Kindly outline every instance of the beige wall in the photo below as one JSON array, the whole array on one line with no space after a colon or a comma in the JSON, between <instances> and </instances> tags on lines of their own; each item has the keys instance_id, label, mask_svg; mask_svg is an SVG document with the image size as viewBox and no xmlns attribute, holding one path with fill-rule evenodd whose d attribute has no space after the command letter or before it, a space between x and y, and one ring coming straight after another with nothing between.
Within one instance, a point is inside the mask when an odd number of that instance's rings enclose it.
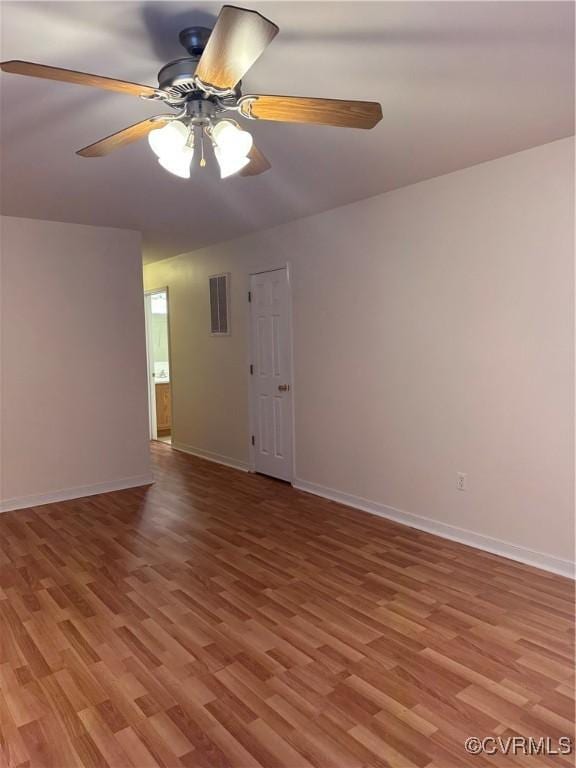
<instances>
[{"instance_id":1,"label":"beige wall","mask_svg":"<svg viewBox=\"0 0 576 768\"><path fill-rule=\"evenodd\" d=\"M337 492L416 515L438 524L462 529L565 560L574 558L573 458L573 142L569 138L431 180L263 232L145 267L146 288L170 286L175 442L241 464L248 461L247 288L249 271L290 263L293 286L297 478L329 493ZM208 274L232 272L232 336L220 338L209 337ZM456 472L468 472L468 491L456 490Z\"/></svg>"},{"instance_id":2,"label":"beige wall","mask_svg":"<svg viewBox=\"0 0 576 768\"><path fill-rule=\"evenodd\" d=\"M1 270L0 318L1 322L1 452L0 497L4 509L41 502L44 498L76 496L103 488L141 484L149 479L145 345L141 267L140 234L131 231L4 217L0 220Z\"/></svg>"}]
</instances>

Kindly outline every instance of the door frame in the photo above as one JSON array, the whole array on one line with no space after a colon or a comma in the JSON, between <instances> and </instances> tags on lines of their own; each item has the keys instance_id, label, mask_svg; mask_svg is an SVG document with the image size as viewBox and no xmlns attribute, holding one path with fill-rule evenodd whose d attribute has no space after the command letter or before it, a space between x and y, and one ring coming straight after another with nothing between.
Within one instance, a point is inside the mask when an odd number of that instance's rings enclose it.
<instances>
[{"instance_id":1,"label":"door frame","mask_svg":"<svg viewBox=\"0 0 576 768\"><path fill-rule=\"evenodd\" d=\"M250 372L250 365L254 361L255 343L252 332L252 310L248 301L248 293L251 289L251 281L253 276L279 270L285 268L288 296L288 312L289 356L291 372L291 379L290 386L292 395L291 414L291 426L292 432L290 470L291 477L288 482L293 485L296 479L296 423L295 419L296 403L294 356L293 312L292 289L292 269L291 262L287 261L276 266L251 270L247 276L246 298L248 306L247 321L247 329L248 337L246 370L248 379L248 445L249 457L248 472L256 473L256 450L250 438L255 434L256 420L252 387L252 376Z\"/></svg>"},{"instance_id":2,"label":"door frame","mask_svg":"<svg viewBox=\"0 0 576 768\"><path fill-rule=\"evenodd\" d=\"M157 288L144 291L145 314L145 328L147 371L148 405L149 440L158 440L157 430L156 409L155 381L152 375L151 354L150 350L151 346L151 341L150 337L151 329L150 320L151 308L149 297L154 294L161 293L166 293L167 313L167 324L168 358L170 378L170 392L172 407L172 416L171 433L173 442L174 417L173 400L172 394L173 390L173 373L171 351L171 332L170 327L171 323L170 300L169 290L168 286L163 286Z\"/></svg>"}]
</instances>

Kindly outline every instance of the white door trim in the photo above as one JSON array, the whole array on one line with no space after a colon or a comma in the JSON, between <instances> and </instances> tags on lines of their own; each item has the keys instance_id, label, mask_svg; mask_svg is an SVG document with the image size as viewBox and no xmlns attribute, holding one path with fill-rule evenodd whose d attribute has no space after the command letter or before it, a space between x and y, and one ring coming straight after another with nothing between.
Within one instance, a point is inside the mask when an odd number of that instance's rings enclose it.
<instances>
[{"instance_id":1,"label":"white door trim","mask_svg":"<svg viewBox=\"0 0 576 768\"><path fill-rule=\"evenodd\" d=\"M290 484L294 483L296 476L296 422L295 418L296 402L294 355L293 313L292 298L292 271L291 262L287 261L266 269L259 269L251 271L247 274L245 295L247 302L253 276L279 270L285 268L288 294L288 314L289 352L291 372L291 380L290 384L292 396L291 419L292 436L291 445L291 456L290 463L291 471ZM252 331L251 310L248 303L247 324L248 342L247 349L247 360L246 367L248 386L248 453L249 459L248 472L256 472L256 452L255 447L252 443L252 437L255 433L256 427L256 418L254 408L250 367L254 359L254 341Z\"/></svg>"}]
</instances>

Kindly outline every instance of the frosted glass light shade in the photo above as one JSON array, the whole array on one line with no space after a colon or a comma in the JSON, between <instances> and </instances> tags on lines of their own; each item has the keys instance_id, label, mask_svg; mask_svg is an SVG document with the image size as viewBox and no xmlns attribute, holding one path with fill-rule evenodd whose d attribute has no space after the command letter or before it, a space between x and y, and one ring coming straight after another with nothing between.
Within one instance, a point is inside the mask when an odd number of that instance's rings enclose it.
<instances>
[{"instance_id":1,"label":"frosted glass light shade","mask_svg":"<svg viewBox=\"0 0 576 768\"><path fill-rule=\"evenodd\" d=\"M225 178L237 172L249 163L248 155L253 144L253 139L250 133L241 129L232 122L225 120L220 120L212 130L212 138L214 142L215 153L220 169L221 178Z\"/></svg>"},{"instance_id":2,"label":"frosted glass light shade","mask_svg":"<svg viewBox=\"0 0 576 768\"><path fill-rule=\"evenodd\" d=\"M253 143L253 139L250 133L241 129L232 122L225 120L220 120L214 127L212 131L213 138L216 143L224 152L238 156L246 156L252 147Z\"/></svg>"},{"instance_id":3,"label":"frosted glass light shade","mask_svg":"<svg viewBox=\"0 0 576 768\"><path fill-rule=\"evenodd\" d=\"M148 135L149 145L157 156L159 164L166 170L182 178L190 178L190 168L194 153L193 142L193 137L190 133L190 129L181 122L173 121L162 128L151 131Z\"/></svg>"},{"instance_id":4,"label":"frosted glass light shade","mask_svg":"<svg viewBox=\"0 0 576 768\"><path fill-rule=\"evenodd\" d=\"M225 178L236 173L248 164L249 158L245 156L236 156L230 153L223 151L220 147L216 146L215 149L215 155L219 165L221 178Z\"/></svg>"},{"instance_id":5,"label":"frosted glass light shade","mask_svg":"<svg viewBox=\"0 0 576 768\"><path fill-rule=\"evenodd\" d=\"M194 151L191 147L183 146L177 150L163 155L158 158L159 164L168 171L182 178L190 178L190 172Z\"/></svg>"},{"instance_id":6,"label":"frosted glass light shade","mask_svg":"<svg viewBox=\"0 0 576 768\"><path fill-rule=\"evenodd\" d=\"M185 146L189 131L187 127L182 123L178 121L173 121L161 128L152 130L148 135L148 141L151 148L158 157L163 157Z\"/></svg>"}]
</instances>

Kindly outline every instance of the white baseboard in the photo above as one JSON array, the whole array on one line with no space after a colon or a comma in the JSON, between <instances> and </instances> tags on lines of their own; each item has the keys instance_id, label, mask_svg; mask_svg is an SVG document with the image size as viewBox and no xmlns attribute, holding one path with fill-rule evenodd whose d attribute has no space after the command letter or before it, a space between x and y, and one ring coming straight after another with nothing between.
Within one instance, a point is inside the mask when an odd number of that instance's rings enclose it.
<instances>
[{"instance_id":1,"label":"white baseboard","mask_svg":"<svg viewBox=\"0 0 576 768\"><path fill-rule=\"evenodd\" d=\"M220 464L243 471L248 472L249 468L248 464L231 457L200 449L177 442L172 442L172 448L179 451L216 463Z\"/></svg>"},{"instance_id":2,"label":"white baseboard","mask_svg":"<svg viewBox=\"0 0 576 768\"><path fill-rule=\"evenodd\" d=\"M70 500L81 498L94 495L148 485L154 482L151 474L129 477L117 481L103 482L87 486L80 486L59 490L51 493L17 497L0 501L0 512L10 511Z\"/></svg>"},{"instance_id":3,"label":"white baseboard","mask_svg":"<svg viewBox=\"0 0 576 768\"><path fill-rule=\"evenodd\" d=\"M575 575L576 564L572 561L559 558L468 530L399 510L389 506L302 480L296 479L293 484L296 488L396 522L426 532L536 567L573 579Z\"/></svg>"}]
</instances>

